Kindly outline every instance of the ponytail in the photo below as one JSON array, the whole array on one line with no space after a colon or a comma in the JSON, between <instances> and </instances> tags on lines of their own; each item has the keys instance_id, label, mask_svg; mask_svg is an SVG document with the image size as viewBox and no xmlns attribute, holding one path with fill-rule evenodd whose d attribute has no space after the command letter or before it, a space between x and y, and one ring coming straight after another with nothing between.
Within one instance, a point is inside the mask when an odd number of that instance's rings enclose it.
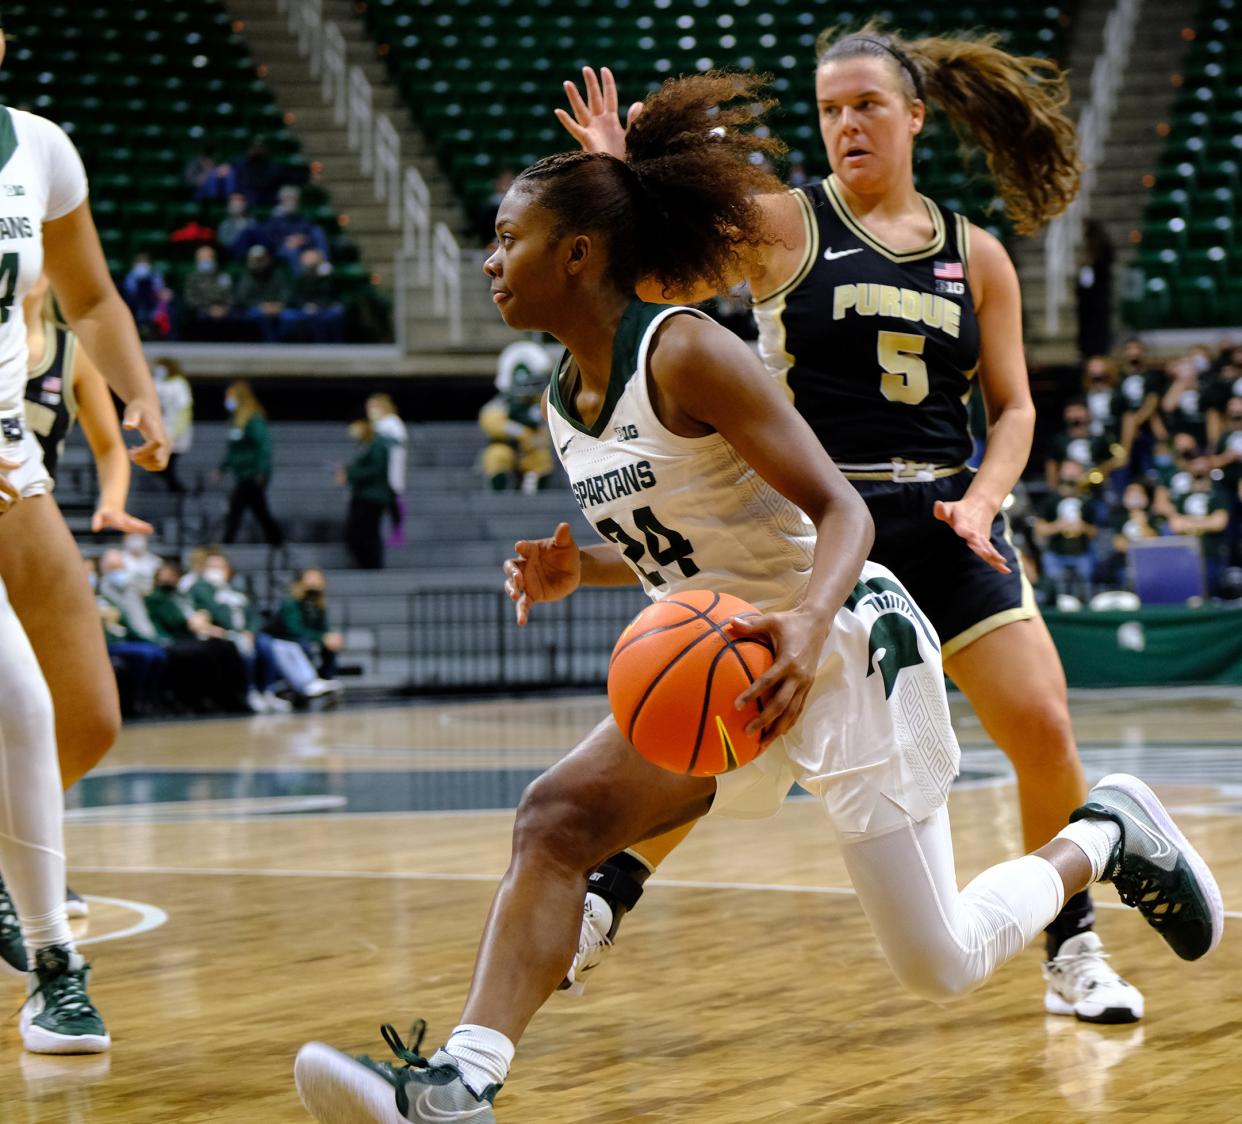
<instances>
[{"instance_id":1,"label":"ponytail","mask_svg":"<svg viewBox=\"0 0 1242 1124\"><path fill-rule=\"evenodd\" d=\"M1077 154L1075 126L1064 112L1069 96L1066 74L1052 60L1010 54L998 47L999 35L936 37L906 41L872 21L858 31L838 37L835 31L824 32L817 44L817 64L860 55L886 58L898 73L908 98L914 98L917 83L925 89L926 99L943 110L962 141L979 145L1005 209L1019 234L1034 234L1047 220L1065 211L1078 192L1082 166Z\"/></svg>"},{"instance_id":2,"label":"ponytail","mask_svg":"<svg viewBox=\"0 0 1242 1124\"><path fill-rule=\"evenodd\" d=\"M632 294L641 278L654 278L669 292L690 291L704 284L723 291L738 277L745 250L776 241L766 230L757 195L784 191L782 184L765 165L764 158L782 155L786 147L761 126L763 114L775 103L759 99L763 75L714 72L670 80L646 100L643 110L628 130L624 161L603 153L573 152L546 157L519 174L513 186L535 190L539 203L558 215L555 238L574 230L599 232L608 247L609 276L622 291Z\"/></svg>"}]
</instances>

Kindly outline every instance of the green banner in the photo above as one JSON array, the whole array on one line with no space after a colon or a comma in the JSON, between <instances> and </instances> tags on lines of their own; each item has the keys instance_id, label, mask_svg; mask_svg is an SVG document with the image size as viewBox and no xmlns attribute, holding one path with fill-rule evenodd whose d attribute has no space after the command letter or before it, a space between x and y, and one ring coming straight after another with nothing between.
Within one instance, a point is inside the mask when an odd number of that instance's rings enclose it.
<instances>
[{"instance_id":1,"label":"green banner","mask_svg":"<svg viewBox=\"0 0 1242 1124\"><path fill-rule=\"evenodd\" d=\"M1062 659L1070 687L1215 684L1242 685L1242 609L1214 605L1193 609L1177 607L1153 607L1130 612L1067 612L1047 611L1044 615Z\"/></svg>"}]
</instances>

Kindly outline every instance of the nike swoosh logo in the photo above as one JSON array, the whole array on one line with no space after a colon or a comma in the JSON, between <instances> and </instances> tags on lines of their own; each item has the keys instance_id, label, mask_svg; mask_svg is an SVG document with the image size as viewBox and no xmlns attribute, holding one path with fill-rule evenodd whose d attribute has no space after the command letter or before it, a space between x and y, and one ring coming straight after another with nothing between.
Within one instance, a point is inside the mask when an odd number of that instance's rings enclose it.
<instances>
[{"instance_id":1,"label":"nike swoosh logo","mask_svg":"<svg viewBox=\"0 0 1242 1124\"><path fill-rule=\"evenodd\" d=\"M559 453L563 455L574 438L574 435L571 435L566 441L563 445L559 446Z\"/></svg>"},{"instance_id":2,"label":"nike swoosh logo","mask_svg":"<svg viewBox=\"0 0 1242 1124\"><path fill-rule=\"evenodd\" d=\"M1140 821L1131 818L1130 821L1132 825L1142 831L1155 845L1155 850L1150 857L1154 859L1161 859L1174 854L1174 850L1164 836L1153 831Z\"/></svg>"},{"instance_id":3,"label":"nike swoosh logo","mask_svg":"<svg viewBox=\"0 0 1242 1124\"><path fill-rule=\"evenodd\" d=\"M862 252L862 247L835 252L830 248L824 251L823 258L826 261L832 261L845 256Z\"/></svg>"},{"instance_id":4,"label":"nike swoosh logo","mask_svg":"<svg viewBox=\"0 0 1242 1124\"><path fill-rule=\"evenodd\" d=\"M482 1102L476 1107L466 1111L452 1110L447 1111L432 1104L430 1100L431 1090L424 1087L413 1107L418 1115L414 1119L430 1122L443 1122L447 1124L454 1122L470 1121L482 1117L491 1106Z\"/></svg>"}]
</instances>

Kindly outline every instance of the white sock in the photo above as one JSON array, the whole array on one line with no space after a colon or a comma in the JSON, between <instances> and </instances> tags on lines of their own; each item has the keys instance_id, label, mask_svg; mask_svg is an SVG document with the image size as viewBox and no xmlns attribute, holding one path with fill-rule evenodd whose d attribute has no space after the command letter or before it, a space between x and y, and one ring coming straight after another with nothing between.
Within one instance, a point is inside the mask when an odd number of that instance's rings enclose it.
<instances>
[{"instance_id":1,"label":"white sock","mask_svg":"<svg viewBox=\"0 0 1242 1124\"><path fill-rule=\"evenodd\" d=\"M1101 819L1084 819L1073 822L1059 832L1056 837L1071 842L1085 854L1091 865L1093 882L1099 881L1121 837L1121 828L1113 820Z\"/></svg>"},{"instance_id":2,"label":"white sock","mask_svg":"<svg viewBox=\"0 0 1242 1124\"><path fill-rule=\"evenodd\" d=\"M471 1091L480 1096L487 1087L493 1084L503 1084L507 1077L515 1052L515 1046L506 1036L495 1030L477 1025L463 1024L456 1027L443 1048L457 1064L465 1084Z\"/></svg>"},{"instance_id":3,"label":"white sock","mask_svg":"<svg viewBox=\"0 0 1242 1124\"><path fill-rule=\"evenodd\" d=\"M65 865L63 834L63 798L50 693L31 646L0 582L0 683L4 683L4 697L0 709L0 872L17 911L29 955L51 944L73 945L64 905Z\"/></svg>"}]
</instances>

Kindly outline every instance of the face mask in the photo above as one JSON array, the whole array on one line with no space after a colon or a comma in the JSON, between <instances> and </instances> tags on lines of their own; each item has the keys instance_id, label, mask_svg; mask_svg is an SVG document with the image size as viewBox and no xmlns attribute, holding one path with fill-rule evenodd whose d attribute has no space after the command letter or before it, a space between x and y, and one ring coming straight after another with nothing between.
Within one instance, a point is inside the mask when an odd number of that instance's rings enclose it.
<instances>
[{"instance_id":1,"label":"face mask","mask_svg":"<svg viewBox=\"0 0 1242 1124\"><path fill-rule=\"evenodd\" d=\"M231 413L235 411L237 403L235 397L229 394L224 400L225 409Z\"/></svg>"},{"instance_id":2,"label":"face mask","mask_svg":"<svg viewBox=\"0 0 1242 1124\"><path fill-rule=\"evenodd\" d=\"M325 594L323 590L313 589L305 591L305 599L314 603L322 604L325 598Z\"/></svg>"},{"instance_id":3,"label":"face mask","mask_svg":"<svg viewBox=\"0 0 1242 1124\"><path fill-rule=\"evenodd\" d=\"M153 369L153 377L156 382L162 382L167 378L168 370L163 364L157 364Z\"/></svg>"},{"instance_id":4,"label":"face mask","mask_svg":"<svg viewBox=\"0 0 1242 1124\"><path fill-rule=\"evenodd\" d=\"M117 570L104 575L100 580L104 588L117 592L122 592L128 587L130 579L129 574L123 570Z\"/></svg>"},{"instance_id":5,"label":"face mask","mask_svg":"<svg viewBox=\"0 0 1242 1124\"><path fill-rule=\"evenodd\" d=\"M134 556L140 556L146 552L146 540L141 536L127 536L124 540L124 547L127 553Z\"/></svg>"},{"instance_id":6,"label":"face mask","mask_svg":"<svg viewBox=\"0 0 1242 1124\"><path fill-rule=\"evenodd\" d=\"M131 272L134 277L140 279L145 279L149 277L151 273L151 266L146 263L137 263L133 268Z\"/></svg>"},{"instance_id":7,"label":"face mask","mask_svg":"<svg viewBox=\"0 0 1242 1124\"><path fill-rule=\"evenodd\" d=\"M1196 373L1204 373L1210 366L1210 360L1205 356L1201 354L1195 354L1189 359Z\"/></svg>"},{"instance_id":8,"label":"face mask","mask_svg":"<svg viewBox=\"0 0 1242 1124\"><path fill-rule=\"evenodd\" d=\"M1161 467L1167 467L1173 464L1173 458L1171 454L1163 453L1159 453L1155 455L1154 460L1155 464Z\"/></svg>"},{"instance_id":9,"label":"face mask","mask_svg":"<svg viewBox=\"0 0 1242 1124\"><path fill-rule=\"evenodd\" d=\"M169 582L165 581L157 584L156 588L164 592L174 592L176 589L176 582Z\"/></svg>"},{"instance_id":10,"label":"face mask","mask_svg":"<svg viewBox=\"0 0 1242 1124\"><path fill-rule=\"evenodd\" d=\"M228 215L235 217L239 217L244 214L246 207L245 201L240 200L230 201L228 205Z\"/></svg>"},{"instance_id":11,"label":"face mask","mask_svg":"<svg viewBox=\"0 0 1242 1124\"><path fill-rule=\"evenodd\" d=\"M1124 500L1124 505L1127 510L1136 511L1144 509L1146 505L1145 497L1141 496L1127 496Z\"/></svg>"},{"instance_id":12,"label":"face mask","mask_svg":"<svg viewBox=\"0 0 1242 1124\"><path fill-rule=\"evenodd\" d=\"M222 587L227 583L228 577L228 571L218 567L212 567L203 569L203 579L213 586Z\"/></svg>"},{"instance_id":13,"label":"face mask","mask_svg":"<svg viewBox=\"0 0 1242 1124\"><path fill-rule=\"evenodd\" d=\"M207 273L216 270L216 263L209 259L199 259L196 264L196 268L198 272Z\"/></svg>"}]
</instances>

